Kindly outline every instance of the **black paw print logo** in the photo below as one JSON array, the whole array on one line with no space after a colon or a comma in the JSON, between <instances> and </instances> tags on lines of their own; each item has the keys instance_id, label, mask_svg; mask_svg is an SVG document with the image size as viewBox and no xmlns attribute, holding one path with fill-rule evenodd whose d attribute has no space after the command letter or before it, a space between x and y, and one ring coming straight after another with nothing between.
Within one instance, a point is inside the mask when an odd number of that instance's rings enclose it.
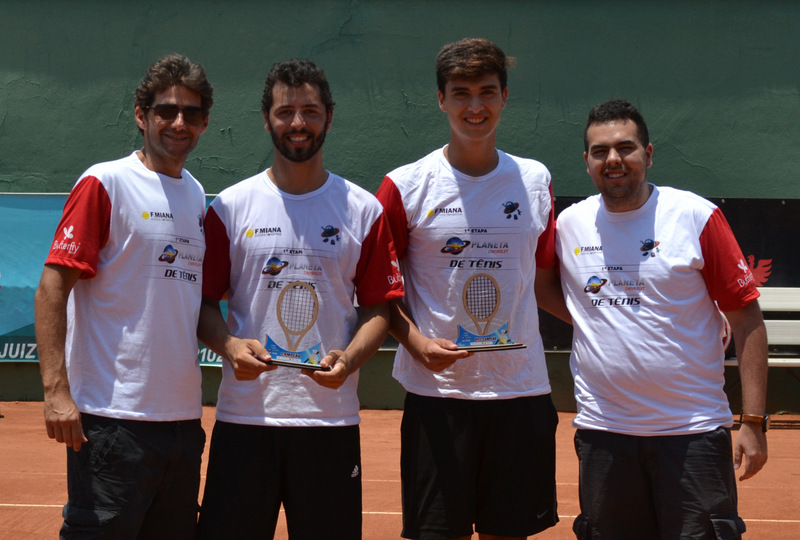
<instances>
[{"instance_id":1,"label":"black paw print logo","mask_svg":"<svg viewBox=\"0 0 800 540\"><path fill-rule=\"evenodd\" d=\"M502 204L504 214L506 214L506 219L510 219L512 218L517 221L521 212L519 209L519 203L511 201L507 201Z\"/></svg>"},{"instance_id":2,"label":"black paw print logo","mask_svg":"<svg viewBox=\"0 0 800 540\"><path fill-rule=\"evenodd\" d=\"M331 245L335 245L338 240L340 242L339 229L331 225L326 226L322 227L323 231L321 235L323 239L323 242L330 242Z\"/></svg>"},{"instance_id":3,"label":"black paw print logo","mask_svg":"<svg viewBox=\"0 0 800 540\"><path fill-rule=\"evenodd\" d=\"M642 245L640 249L643 253L642 254L643 258L649 256L654 258L656 253L661 252L658 248L661 242L651 239L647 239L641 242Z\"/></svg>"}]
</instances>

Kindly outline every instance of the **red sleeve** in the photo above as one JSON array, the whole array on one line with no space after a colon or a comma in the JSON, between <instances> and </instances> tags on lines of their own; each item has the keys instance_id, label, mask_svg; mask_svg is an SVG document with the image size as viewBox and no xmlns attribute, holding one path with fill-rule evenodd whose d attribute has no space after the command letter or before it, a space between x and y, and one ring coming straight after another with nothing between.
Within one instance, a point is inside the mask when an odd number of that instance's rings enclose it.
<instances>
[{"instance_id":1,"label":"red sleeve","mask_svg":"<svg viewBox=\"0 0 800 540\"><path fill-rule=\"evenodd\" d=\"M704 265L701 271L707 286L711 298L716 301L720 309L724 312L737 310L747 305L760 296L753 278L753 274L746 262L739 246L722 211L718 207L711 215L700 236L700 244L704 261Z\"/></svg>"},{"instance_id":2,"label":"red sleeve","mask_svg":"<svg viewBox=\"0 0 800 540\"><path fill-rule=\"evenodd\" d=\"M376 196L383 206L387 217L397 256L399 259L403 259L408 245L408 223L404 205L400 193L392 180L387 175L384 179L376 195Z\"/></svg>"},{"instance_id":3,"label":"red sleeve","mask_svg":"<svg viewBox=\"0 0 800 540\"><path fill-rule=\"evenodd\" d=\"M375 222L362 244L361 255L356 270L355 280L358 303L364 306L372 305L377 303L402 297L404 293L399 265L395 252L392 236L386 213L382 212L380 216Z\"/></svg>"},{"instance_id":4,"label":"red sleeve","mask_svg":"<svg viewBox=\"0 0 800 540\"><path fill-rule=\"evenodd\" d=\"M556 264L555 241L555 231L554 208L552 190L552 183L549 187L550 201L550 209L546 228L538 239L537 248L535 256L536 260L536 266L540 268L553 268Z\"/></svg>"},{"instance_id":5,"label":"red sleeve","mask_svg":"<svg viewBox=\"0 0 800 540\"><path fill-rule=\"evenodd\" d=\"M204 223L204 227L206 242L206 249L203 264L203 284L202 291L203 295L218 300L223 300L230 287L230 272L231 268L230 251L230 241L225 226L211 206L207 211Z\"/></svg>"},{"instance_id":6,"label":"red sleeve","mask_svg":"<svg viewBox=\"0 0 800 540\"><path fill-rule=\"evenodd\" d=\"M105 188L95 176L86 176L79 181L71 192L66 202L58 228L45 263L77 268L82 271L81 279L90 279L96 275L100 249L108 242L110 227L111 203Z\"/></svg>"}]
</instances>

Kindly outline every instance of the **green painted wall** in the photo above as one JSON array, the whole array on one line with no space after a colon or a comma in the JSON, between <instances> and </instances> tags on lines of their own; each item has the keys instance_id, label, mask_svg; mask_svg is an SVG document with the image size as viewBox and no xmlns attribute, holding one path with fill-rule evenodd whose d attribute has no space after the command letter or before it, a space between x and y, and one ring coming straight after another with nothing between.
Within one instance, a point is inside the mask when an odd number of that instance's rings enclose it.
<instances>
[{"instance_id":1,"label":"green painted wall","mask_svg":"<svg viewBox=\"0 0 800 540\"><path fill-rule=\"evenodd\" d=\"M211 194L269 165L270 145L263 129L259 103L264 77L272 63L290 56L309 57L327 70L338 107L325 150L326 167L374 191L385 172L446 143L447 122L436 104L433 61L442 44L469 35L488 37L519 60L509 79L510 99L500 129L498 146L510 152L540 159L553 170L555 195L583 195L593 192L582 162L582 129L589 106L616 95L635 101L649 121L655 147L652 181L690 189L709 197L800 198L796 151L800 137L800 48L797 43L800 3L785 1L520 1L428 0L394 1L96 1L2 0L0 10L0 192L66 192L89 164L126 155L141 143L132 116L133 91L147 65L164 54L177 50L204 64L217 91L210 127L187 165Z\"/></svg>"}]
</instances>

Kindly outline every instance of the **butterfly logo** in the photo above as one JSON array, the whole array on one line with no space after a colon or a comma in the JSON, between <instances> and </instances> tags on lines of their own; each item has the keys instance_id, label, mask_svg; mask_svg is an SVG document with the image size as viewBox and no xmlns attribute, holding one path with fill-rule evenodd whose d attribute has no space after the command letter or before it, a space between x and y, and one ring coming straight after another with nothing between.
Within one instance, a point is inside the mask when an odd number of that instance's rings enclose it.
<instances>
[{"instance_id":1,"label":"butterfly logo","mask_svg":"<svg viewBox=\"0 0 800 540\"><path fill-rule=\"evenodd\" d=\"M64 240L71 239L73 239L74 235L73 234L74 226L70 225L72 226L62 228L62 232L64 233Z\"/></svg>"}]
</instances>

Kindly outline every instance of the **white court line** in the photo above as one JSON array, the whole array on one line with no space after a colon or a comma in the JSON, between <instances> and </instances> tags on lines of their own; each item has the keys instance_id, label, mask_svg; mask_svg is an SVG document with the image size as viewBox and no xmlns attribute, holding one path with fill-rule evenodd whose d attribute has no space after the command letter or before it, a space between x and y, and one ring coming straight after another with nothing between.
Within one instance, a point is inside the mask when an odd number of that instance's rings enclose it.
<instances>
[{"instance_id":1,"label":"white court line","mask_svg":"<svg viewBox=\"0 0 800 540\"><path fill-rule=\"evenodd\" d=\"M0 508L63 508L63 505L29 504L0 503ZM800 524L800 519L796 520L770 519L761 519L745 518L741 518L746 522L770 523L785 524ZM402 515L402 512L385 512L376 511L372 512L361 512L365 515ZM577 516L559 514L559 518L564 519L573 519ZM283 508L281 508L281 512L283 512Z\"/></svg>"},{"instance_id":2,"label":"white court line","mask_svg":"<svg viewBox=\"0 0 800 540\"><path fill-rule=\"evenodd\" d=\"M63 508L63 504L56 505L40 504L26 504L4 503L0 503L0 507L17 508Z\"/></svg>"},{"instance_id":3,"label":"white court line","mask_svg":"<svg viewBox=\"0 0 800 540\"><path fill-rule=\"evenodd\" d=\"M774 523L787 524L793 524L800 523L800 520L792 520L770 519L755 519L741 518L746 522ZM365 515L402 515L402 512L379 512L361 512ZM578 516L570 515L565 515L559 514L559 519L573 519Z\"/></svg>"},{"instance_id":4,"label":"white court line","mask_svg":"<svg viewBox=\"0 0 800 540\"><path fill-rule=\"evenodd\" d=\"M363 478L362 480L363 482L384 483L399 483L402 481L398 479L371 479ZM578 482L557 482L556 485L559 486L578 486Z\"/></svg>"}]
</instances>

